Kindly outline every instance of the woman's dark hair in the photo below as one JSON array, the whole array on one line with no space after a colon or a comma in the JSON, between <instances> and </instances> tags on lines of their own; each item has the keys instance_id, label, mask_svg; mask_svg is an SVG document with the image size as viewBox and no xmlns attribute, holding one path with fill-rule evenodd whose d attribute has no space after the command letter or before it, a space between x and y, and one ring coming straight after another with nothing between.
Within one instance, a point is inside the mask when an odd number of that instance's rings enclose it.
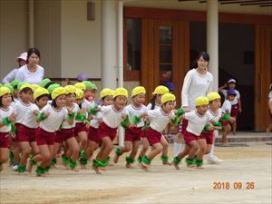
<instances>
[{"instance_id":1,"label":"woman's dark hair","mask_svg":"<svg viewBox=\"0 0 272 204\"><path fill-rule=\"evenodd\" d=\"M193 64L193 68L197 68L198 66L197 61L202 57L204 60L209 62L210 60L209 54L206 52L200 52L196 58Z\"/></svg>"},{"instance_id":2,"label":"woman's dark hair","mask_svg":"<svg viewBox=\"0 0 272 204\"><path fill-rule=\"evenodd\" d=\"M44 94L42 95L38 97L37 97L35 101L39 101L41 98L46 97L49 99L49 94Z\"/></svg>"},{"instance_id":3,"label":"woman's dark hair","mask_svg":"<svg viewBox=\"0 0 272 204\"><path fill-rule=\"evenodd\" d=\"M155 106L156 96L158 95L155 94L150 101L151 105L151 110L154 110Z\"/></svg>"},{"instance_id":4,"label":"woman's dark hair","mask_svg":"<svg viewBox=\"0 0 272 204\"><path fill-rule=\"evenodd\" d=\"M34 53L35 54L40 58L40 51L36 48L29 48L28 52L27 53L27 61L26 61L28 64L28 59L31 55L32 54Z\"/></svg>"}]
</instances>

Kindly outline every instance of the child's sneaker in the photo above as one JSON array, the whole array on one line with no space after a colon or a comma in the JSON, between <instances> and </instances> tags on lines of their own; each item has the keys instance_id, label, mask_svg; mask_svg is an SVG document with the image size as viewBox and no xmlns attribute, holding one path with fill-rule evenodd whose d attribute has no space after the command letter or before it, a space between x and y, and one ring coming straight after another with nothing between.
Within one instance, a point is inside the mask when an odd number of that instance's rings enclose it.
<instances>
[{"instance_id":1,"label":"child's sneaker","mask_svg":"<svg viewBox=\"0 0 272 204\"><path fill-rule=\"evenodd\" d=\"M215 156L214 156L210 158L207 158L207 163L210 164L218 164L222 163L223 160L220 159Z\"/></svg>"}]
</instances>

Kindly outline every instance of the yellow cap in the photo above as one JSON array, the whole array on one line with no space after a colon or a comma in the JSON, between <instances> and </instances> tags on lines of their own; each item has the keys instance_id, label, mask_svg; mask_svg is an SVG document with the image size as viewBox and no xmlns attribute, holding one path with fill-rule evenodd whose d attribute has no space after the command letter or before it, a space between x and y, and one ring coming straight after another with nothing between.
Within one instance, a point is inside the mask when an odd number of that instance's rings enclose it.
<instances>
[{"instance_id":1,"label":"yellow cap","mask_svg":"<svg viewBox=\"0 0 272 204\"><path fill-rule=\"evenodd\" d=\"M197 97L195 100L195 105L197 106L208 105L209 103L209 99L206 97L200 96L201 97Z\"/></svg>"},{"instance_id":2,"label":"yellow cap","mask_svg":"<svg viewBox=\"0 0 272 204\"><path fill-rule=\"evenodd\" d=\"M114 95L114 90L108 88L104 88L100 93L100 99L104 98L105 97L110 95Z\"/></svg>"},{"instance_id":3,"label":"yellow cap","mask_svg":"<svg viewBox=\"0 0 272 204\"><path fill-rule=\"evenodd\" d=\"M176 98L175 95L174 95L170 93L167 93L163 95L161 99L161 104L163 104L170 101L175 101Z\"/></svg>"},{"instance_id":4,"label":"yellow cap","mask_svg":"<svg viewBox=\"0 0 272 204\"><path fill-rule=\"evenodd\" d=\"M216 92L210 92L207 96L207 97L209 101L210 102L216 99L220 99L222 97Z\"/></svg>"},{"instance_id":5,"label":"yellow cap","mask_svg":"<svg viewBox=\"0 0 272 204\"><path fill-rule=\"evenodd\" d=\"M128 93L126 89L121 87L117 88L114 92L113 97L114 98L118 96L126 96L124 97L128 98Z\"/></svg>"},{"instance_id":6,"label":"yellow cap","mask_svg":"<svg viewBox=\"0 0 272 204\"><path fill-rule=\"evenodd\" d=\"M64 87L66 94L70 94L74 93L75 95L76 91L76 87L73 85L68 85Z\"/></svg>"},{"instance_id":7,"label":"yellow cap","mask_svg":"<svg viewBox=\"0 0 272 204\"><path fill-rule=\"evenodd\" d=\"M32 90L35 92L40 86L36 84L31 84Z\"/></svg>"},{"instance_id":8,"label":"yellow cap","mask_svg":"<svg viewBox=\"0 0 272 204\"><path fill-rule=\"evenodd\" d=\"M6 94L11 93L9 88L5 87L0 87L0 97L1 97Z\"/></svg>"},{"instance_id":9,"label":"yellow cap","mask_svg":"<svg viewBox=\"0 0 272 204\"><path fill-rule=\"evenodd\" d=\"M48 94L49 96L49 94L48 90L42 87L37 88L34 92L34 100L35 100L39 97L43 95Z\"/></svg>"},{"instance_id":10,"label":"yellow cap","mask_svg":"<svg viewBox=\"0 0 272 204\"><path fill-rule=\"evenodd\" d=\"M54 89L51 95L51 96L53 100L57 98L59 96L63 94L66 94L66 92L64 88L62 87L58 87Z\"/></svg>"},{"instance_id":11,"label":"yellow cap","mask_svg":"<svg viewBox=\"0 0 272 204\"><path fill-rule=\"evenodd\" d=\"M76 82L78 83L74 84L75 87L84 91L85 89L86 91L86 87L85 84L84 84L80 82Z\"/></svg>"},{"instance_id":12,"label":"yellow cap","mask_svg":"<svg viewBox=\"0 0 272 204\"><path fill-rule=\"evenodd\" d=\"M84 93L83 90L82 90L78 88L76 88L76 99L82 99L84 97Z\"/></svg>"},{"instance_id":13,"label":"yellow cap","mask_svg":"<svg viewBox=\"0 0 272 204\"><path fill-rule=\"evenodd\" d=\"M20 93L23 89L27 88L30 88L33 92L33 88L31 84L26 83L22 85L21 85L19 89Z\"/></svg>"},{"instance_id":14,"label":"yellow cap","mask_svg":"<svg viewBox=\"0 0 272 204\"><path fill-rule=\"evenodd\" d=\"M146 92L145 88L142 86L139 86L135 87L132 91L131 97L132 97L142 93L143 94L147 93Z\"/></svg>"},{"instance_id":15,"label":"yellow cap","mask_svg":"<svg viewBox=\"0 0 272 204\"><path fill-rule=\"evenodd\" d=\"M169 93L169 89L166 87L162 85L158 86L157 86L152 94L158 94L162 95L168 93Z\"/></svg>"}]
</instances>

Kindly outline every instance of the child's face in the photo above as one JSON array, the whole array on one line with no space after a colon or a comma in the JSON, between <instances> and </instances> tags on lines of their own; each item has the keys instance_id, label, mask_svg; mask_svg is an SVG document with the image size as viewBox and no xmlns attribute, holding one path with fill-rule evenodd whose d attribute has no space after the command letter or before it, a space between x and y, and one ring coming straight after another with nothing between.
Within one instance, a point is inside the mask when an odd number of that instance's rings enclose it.
<instances>
[{"instance_id":1,"label":"child's face","mask_svg":"<svg viewBox=\"0 0 272 204\"><path fill-rule=\"evenodd\" d=\"M127 103L127 98L124 96L117 96L114 100L114 105L117 110L121 109L125 107Z\"/></svg>"},{"instance_id":2,"label":"child's face","mask_svg":"<svg viewBox=\"0 0 272 204\"><path fill-rule=\"evenodd\" d=\"M158 94L156 96L156 101L154 101L158 104L161 104L161 99L162 95Z\"/></svg>"},{"instance_id":3,"label":"child's face","mask_svg":"<svg viewBox=\"0 0 272 204\"><path fill-rule=\"evenodd\" d=\"M133 103L136 105L142 105L144 103L145 99L145 94L140 94L136 95L133 99Z\"/></svg>"},{"instance_id":4,"label":"child's face","mask_svg":"<svg viewBox=\"0 0 272 204\"><path fill-rule=\"evenodd\" d=\"M72 104L76 101L75 94L70 94L66 95L66 101L67 105L71 105Z\"/></svg>"},{"instance_id":5,"label":"child's face","mask_svg":"<svg viewBox=\"0 0 272 204\"><path fill-rule=\"evenodd\" d=\"M49 99L48 96L44 96L42 97L36 102L37 106L41 109L42 108L46 105L47 105Z\"/></svg>"},{"instance_id":6,"label":"child's face","mask_svg":"<svg viewBox=\"0 0 272 204\"><path fill-rule=\"evenodd\" d=\"M65 107L66 105L66 96L63 94L61 95L56 98L56 101L57 107L61 108L59 107Z\"/></svg>"},{"instance_id":7,"label":"child's face","mask_svg":"<svg viewBox=\"0 0 272 204\"><path fill-rule=\"evenodd\" d=\"M113 97L109 95L109 96L104 97L102 101L102 104L106 106L107 105L109 105L113 104Z\"/></svg>"},{"instance_id":8,"label":"child's face","mask_svg":"<svg viewBox=\"0 0 272 204\"><path fill-rule=\"evenodd\" d=\"M84 91L84 96L88 101L92 101L94 99L93 94L94 96L93 91L93 90L89 88L85 88L87 89Z\"/></svg>"},{"instance_id":9,"label":"child's face","mask_svg":"<svg viewBox=\"0 0 272 204\"><path fill-rule=\"evenodd\" d=\"M234 89L236 85L235 83L229 83L228 85L229 89Z\"/></svg>"},{"instance_id":10,"label":"child's face","mask_svg":"<svg viewBox=\"0 0 272 204\"><path fill-rule=\"evenodd\" d=\"M203 105L199 106L196 106L196 108L197 112L201 115L204 115L208 109L208 105Z\"/></svg>"},{"instance_id":11,"label":"child's face","mask_svg":"<svg viewBox=\"0 0 272 204\"><path fill-rule=\"evenodd\" d=\"M169 101L165 103L162 105L162 108L165 113L168 113L175 108L175 101Z\"/></svg>"},{"instance_id":12,"label":"child's face","mask_svg":"<svg viewBox=\"0 0 272 204\"><path fill-rule=\"evenodd\" d=\"M2 106L5 107L11 106L10 105L12 101L11 93L10 95L9 93L4 95L1 97L2 102Z\"/></svg>"},{"instance_id":13,"label":"child's face","mask_svg":"<svg viewBox=\"0 0 272 204\"><path fill-rule=\"evenodd\" d=\"M13 89L13 96L16 98L18 98L18 89Z\"/></svg>"},{"instance_id":14,"label":"child's face","mask_svg":"<svg viewBox=\"0 0 272 204\"><path fill-rule=\"evenodd\" d=\"M28 91L26 92L20 92L20 97L23 102L33 102L33 92L32 91Z\"/></svg>"},{"instance_id":15,"label":"child's face","mask_svg":"<svg viewBox=\"0 0 272 204\"><path fill-rule=\"evenodd\" d=\"M233 101L235 98L235 96L233 95L228 95L227 97L229 101Z\"/></svg>"},{"instance_id":16,"label":"child's face","mask_svg":"<svg viewBox=\"0 0 272 204\"><path fill-rule=\"evenodd\" d=\"M212 101L211 100L210 107L213 109L218 110L221 106L221 99L216 99Z\"/></svg>"}]
</instances>

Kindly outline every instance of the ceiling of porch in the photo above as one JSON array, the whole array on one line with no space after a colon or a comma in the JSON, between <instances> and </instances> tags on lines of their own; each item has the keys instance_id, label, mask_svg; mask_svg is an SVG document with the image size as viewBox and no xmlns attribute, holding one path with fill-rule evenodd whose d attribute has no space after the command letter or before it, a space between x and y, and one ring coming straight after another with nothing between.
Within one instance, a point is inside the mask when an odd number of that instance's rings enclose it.
<instances>
[{"instance_id":1,"label":"ceiling of porch","mask_svg":"<svg viewBox=\"0 0 272 204\"><path fill-rule=\"evenodd\" d=\"M272 15L272 0L219 0L219 12L230 13L240 13L255 14ZM159 8L166 9L192 10L199 11L205 11L207 6L206 0L124 0L124 6L135 7Z\"/></svg>"}]
</instances>

